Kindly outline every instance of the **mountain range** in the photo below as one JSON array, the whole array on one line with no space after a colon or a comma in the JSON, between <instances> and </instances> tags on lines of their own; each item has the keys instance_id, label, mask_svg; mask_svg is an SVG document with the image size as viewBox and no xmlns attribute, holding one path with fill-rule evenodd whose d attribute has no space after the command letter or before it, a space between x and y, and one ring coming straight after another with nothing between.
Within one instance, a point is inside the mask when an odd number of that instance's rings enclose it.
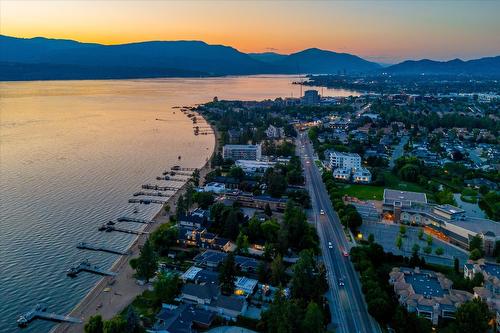
<instances>
[{"instance_id":1,"label":"mountain range","mask_svg":"<svg viewBox=\"0 0 500 333\"><path fill-rule=\"evenodd\" d=\"M211 45L201 41L153 41L114 45L107 45L92 43L83 43L71 40L51 39L41 37L29 38L20 38L0 35L0 80L94 79L124 78L183 77L262 74L294 74L298 73L319 74L333 74L339 72L353 74L376 74L382 71L397 74L443 73L466 74L492 74L490 66L496 66L495 73L500 72L499 57L467 61L455 60L448 62L437 62L429 60L409 61L382 69L380 65L351 54L334 52L312 48L288 55L273 53L243 53L231 47L220 45Z\"/></svg>"}]
</instances>

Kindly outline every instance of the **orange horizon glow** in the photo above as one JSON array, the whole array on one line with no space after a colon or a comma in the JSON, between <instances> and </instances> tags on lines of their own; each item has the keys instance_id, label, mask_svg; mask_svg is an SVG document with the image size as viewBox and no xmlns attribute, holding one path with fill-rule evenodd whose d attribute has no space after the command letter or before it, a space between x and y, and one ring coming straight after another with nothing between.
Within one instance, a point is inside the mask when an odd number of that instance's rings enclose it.
<instances>
[{"instance_id":1,"label":"orange horizon glow","mask_svg":"<svg viewBox=\"0 0 500 333\"><path fill-rule=\"evenodd\" d=\"M1 0L0 5L0 34L25 38L42 37L74 40L108 45L156 40L200 40L210 44L219 44L233 47L243 52L274 52L287 54L313 47L340 52L352 53L368 59L382 62L424 58L441 59L461 58L466 59L500 54L500 21L496 16L500 9L500 2L386 2L382 1L352 2L223 2L117 1L21 1Z\"/></svg>"}]
</instances>

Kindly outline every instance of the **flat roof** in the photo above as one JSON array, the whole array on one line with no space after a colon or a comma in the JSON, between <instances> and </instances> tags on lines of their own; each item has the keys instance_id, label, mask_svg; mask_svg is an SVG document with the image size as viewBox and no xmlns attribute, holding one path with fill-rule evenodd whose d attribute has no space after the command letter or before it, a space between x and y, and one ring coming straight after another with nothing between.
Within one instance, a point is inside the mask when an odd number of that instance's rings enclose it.
<instances>
[{"instance_id":1,"label":"flat roof","mask_svg":"<svg viewBox=\"0 0 500 333\"><path fill-rule=\"evenodd\" d=\"M441 286L437 278L429 274L419 273L414 273L412 274L405 274L405 281L411 285L416 294L432 297L440 297L444 296L445 292Z\"/></svg>"},{"instance_id":2,"label":"flat roof","mask_svg":"<svg viewBox=\"0 0 500 333\"><path fill-rule=\"evenodd\" d=\"M487 273L492 276L496 277L500 279L500 265L490 263L486 263L480 266L486 273Z\"/></svg>"},{"instance_id":3,"label":"flat roof","mask_svg":"<svg viewBox=\"0 0 500 333\"><path fill-rule=\"evenodd\" d=\"M406 191L395 190L389 189L384 189L384 196L383 194L384 199L399 201L403 200L405 201L409 201L423 203L427 203L427 198L425 193Z\"/></svg>"},{"instance_id":4,"label":"flat roof","mask_svg":"<svg viewBox=\"0 0 500 333\"><path fill-rule=\"evenodd\" d=\"M437 209L443 211L450 214L464 213L465 211L462 209L449 204L445 204L443 205L439 205L434 207Z\"/></svg>"},{"instance_id":5,"label":"flat roof","mask_svg":"<svg viewBox=\"0 0 500 333\"><path fill-rule=\"evenodd\" d=\"M500 236L500 223L492 220L470 217L467 216L463 219L450 220L446 220L446 224L451 224L476 233L482 233L491 232L495 234L495 236Z\"/></svg>"}]
</instances>

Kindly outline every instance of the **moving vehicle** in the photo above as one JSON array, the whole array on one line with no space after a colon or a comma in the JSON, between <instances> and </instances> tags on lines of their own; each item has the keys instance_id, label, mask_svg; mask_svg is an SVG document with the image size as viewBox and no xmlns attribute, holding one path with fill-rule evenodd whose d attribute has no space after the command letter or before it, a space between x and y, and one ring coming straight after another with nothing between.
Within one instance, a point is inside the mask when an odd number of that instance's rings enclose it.
<instances>
[{"instance_id":1,"label":"moving vehicle","mask_svg":"<svg viewBox=\"0 0 500 333\"><path fill-rule=\"evenodd\" d=\"M325 215L325 213L323 209L320 209L320 215Z\"/></svg>"},{"instance_id":2,"label":"moving vehicle","mask_svg":"<svg viewBox=\"0 0 500 333\"><path fill-rule=\"evenodd\" d=\"M344 286L345 284L344 280L341 278L339 278L338 281L339 286Z\"/></svg>"},{"instance_id":3,"label":"moving vehicle","mask_svg":"<svg viewBox=\"0 0 500 333\"><path fill-rule=\"evenodd\" d=\"M333 249L333 247L332 242L328 242L328 245L329 249Z\"/></svg>"},{"instance_id":4,"label":"moving vehicle","mask_svg":"<svg viewBox=\"0 0 500 333\"><path fill-rule=\"evenodd\" d=\"M343 255L346 257L350 256L349 255L349 253L345 250L343 250Z\"/></svg>"}]
</instances>

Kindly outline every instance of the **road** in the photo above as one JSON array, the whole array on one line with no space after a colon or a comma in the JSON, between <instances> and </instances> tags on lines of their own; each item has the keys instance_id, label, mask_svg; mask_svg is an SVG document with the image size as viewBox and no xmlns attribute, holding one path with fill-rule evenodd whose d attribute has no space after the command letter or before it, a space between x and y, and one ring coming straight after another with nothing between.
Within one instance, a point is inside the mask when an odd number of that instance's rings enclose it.
<instances>
[{"instance_id":1,"label":"road","mask_svg":"<svg viewBox=\"0 0 500 333\"><path fill-rule=\"evenodd\" d=\"M404 146L408 143L409 139L409 136L403 136L401 139L399 144L395 147L392 155L389 162L389 167L392 169L394 167L395 161L396 160L402 156L403 156L404 150Z\"/></svg>"},{"instance_id":2,"label":"road","mask_svg":"<svg viewBox=\"0 0 500 333\"><path fill-rule=\"evenodd\" d=\"M328 281L330 288L327 296L330 301L330 309L332 313L332 322L336 328L336 332L355 333L362 333L381 332L379 325L368 313L366 304L364 300L358 275L348 257L344 255L344 251L349 252L351 246L347 240L337 214L333 208L319 171L313 160L314 151L305 133L300 133L297 144L298 152L304 165L306 182L311 198L314 219L320 240L320 244L325 265L328 272ZM345 282L344 286L339 286L339 278ZM332 242L332 249L329 248L328 242ZM324 214L319 213L323 210Z\"/></svg>"}]
</instances>

